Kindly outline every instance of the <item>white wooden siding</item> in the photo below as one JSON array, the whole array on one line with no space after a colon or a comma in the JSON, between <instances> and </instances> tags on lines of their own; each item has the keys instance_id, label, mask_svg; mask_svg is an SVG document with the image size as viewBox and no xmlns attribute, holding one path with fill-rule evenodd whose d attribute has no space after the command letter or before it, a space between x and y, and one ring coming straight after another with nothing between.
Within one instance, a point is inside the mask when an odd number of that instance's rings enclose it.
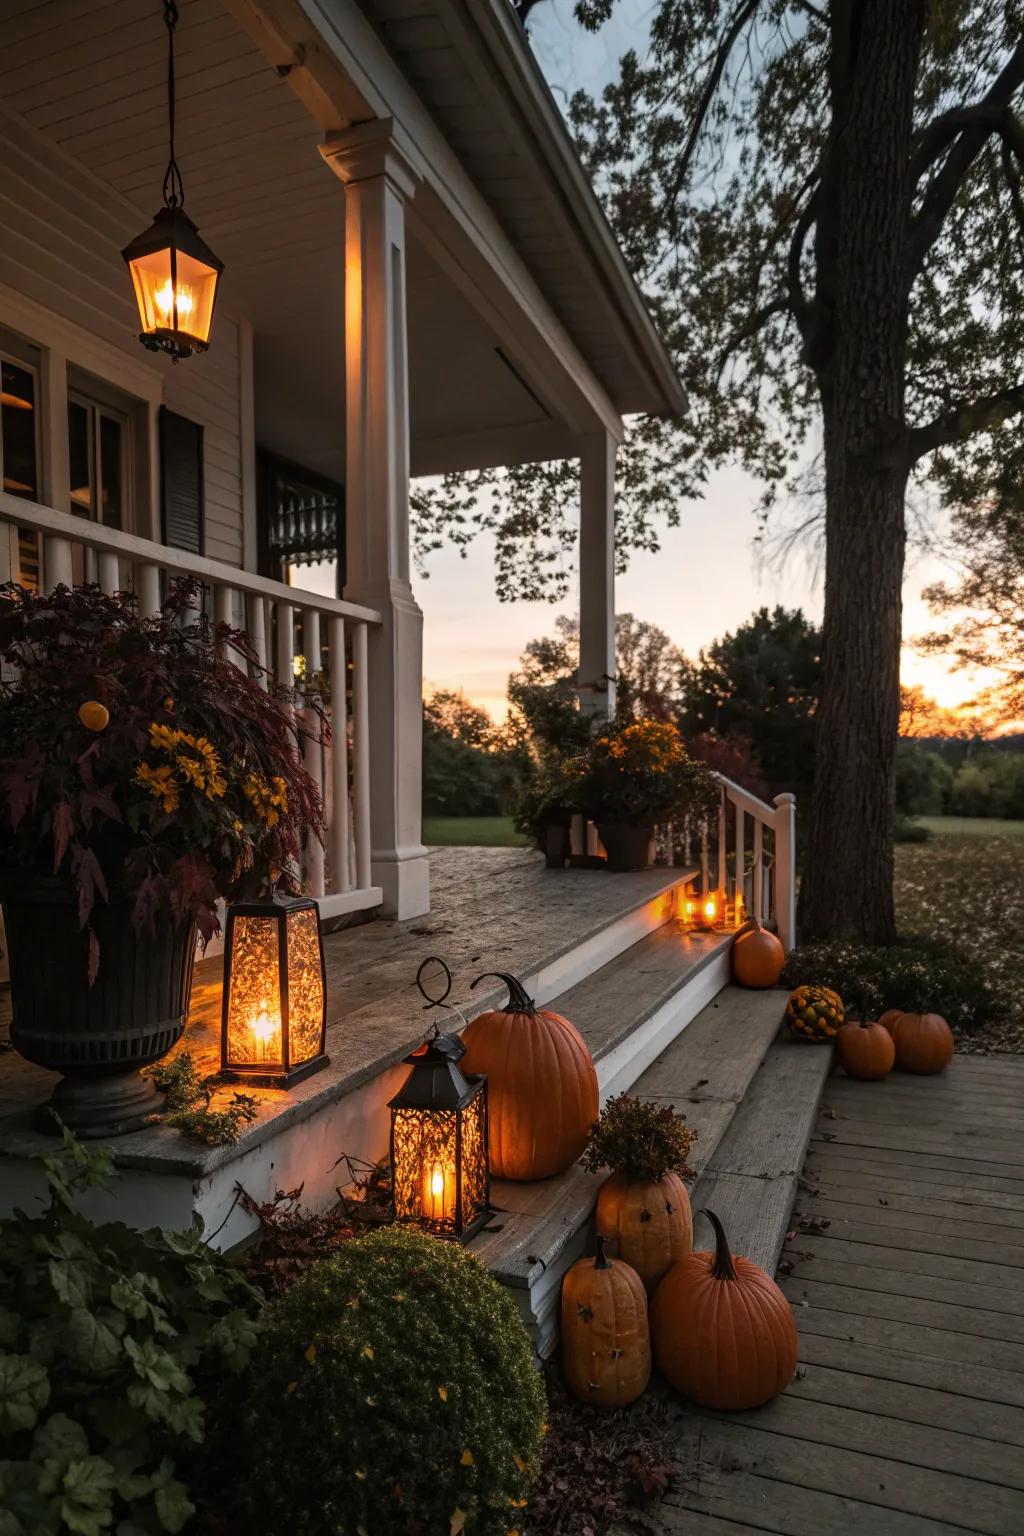
<instances>
[{"instance_id":1,"label":"white wooden siding","mask_svg":"<svg viewBox=\"0 0 1024 1536\"><path fill-rule=\"evenodd\" d=\"M0 110L0 281L73 325L125 352L133 361L144 356L136 339L137 321L130 280L119 249L145 220L14 113ZM146 359L161 373L163 404L203 426L205 446L205 550L209 557L241 565L243 553L242 385L239 322L219 310L210 352L174 367L164 360ZM150 198L154 211L159 202L158 181ZM69 361L88 367L87 361L69 355ZM138 530L147 532L145 508ZM23 331L33 340L27 320Z\"/></svg>"}]
</instances>

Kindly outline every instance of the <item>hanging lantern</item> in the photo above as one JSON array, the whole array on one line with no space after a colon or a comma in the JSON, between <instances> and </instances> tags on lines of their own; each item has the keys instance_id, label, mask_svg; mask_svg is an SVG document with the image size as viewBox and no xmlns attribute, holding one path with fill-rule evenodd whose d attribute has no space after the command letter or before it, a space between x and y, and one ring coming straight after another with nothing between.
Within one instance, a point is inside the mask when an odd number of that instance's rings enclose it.
<instances>
[{"instance_id":1,"label":"hanging lantern","mask_svg":"<svg viewBox=\"0 0 1024 1536\"><path fill-rule=\"evenodd\" d=\"M224 1079L271 1087L289 1087L329 1063L325 1050L326 984L318 905L312 899L276 897L269 901L237 904L227 910L222 1022L221 1068Z\"/></svg>"},{"instance_id":2,"label":"hanging lantern","mask_svg":"<svg viewBox=\"0 0 1024 1536\"><path fill-rule=\"evenodd\" d=\"M175 124L174 31L179 17L176 3L164 0L164 18L168 33L168 86L169 160L163 184L164 205L155 216L151 226L127 245L122 252L132 277L141 326L140 341L149 349L166 351L176 361L208 347L217 290L223 264L201 238L184 209L184 191L182 177L175 158L174 138Z\"/></svg>"},{"instance_id":3,"label":"hanging lantern","mask_svg":"<svg viewBox=\"0 0 1024 1536\"><path fill-rule=\"evenodd\" d=\"M391 1164L396 1221L414 1221L436 1235L466 1241L487 1219L489 1194L489 1174L487 1154L486 1075L463 1073L457 1064L467 1049L459 1037L440 1033L435 1025L422 1044L404 1059L412 1069L401 1091L391 1100ZM443 1007L451 989L451 971L438 957L429 957L420 965L416 982L429 1007ZM441 996L431 997L426 981L439 983Z\"/></svg>"}]
</instances>

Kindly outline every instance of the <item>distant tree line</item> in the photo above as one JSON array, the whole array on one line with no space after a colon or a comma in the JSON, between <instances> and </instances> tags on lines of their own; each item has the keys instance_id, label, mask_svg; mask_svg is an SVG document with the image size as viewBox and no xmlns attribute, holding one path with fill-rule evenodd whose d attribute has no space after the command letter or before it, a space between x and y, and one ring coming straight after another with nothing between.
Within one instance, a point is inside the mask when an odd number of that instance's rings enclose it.
<instances>
[{"instance_id":1,"label":"distant tree line","mask_svg":"<svg viewBox=\"0 0 1024 1536\"><path fill-rule=\"evenodd\" d=\"M896 765L896 811L907 816L951 815L968 817L1024 819L1024 739L1018 737L991 743L957 740L904 740L899 743Z\"/></svg>"}]
</instances>

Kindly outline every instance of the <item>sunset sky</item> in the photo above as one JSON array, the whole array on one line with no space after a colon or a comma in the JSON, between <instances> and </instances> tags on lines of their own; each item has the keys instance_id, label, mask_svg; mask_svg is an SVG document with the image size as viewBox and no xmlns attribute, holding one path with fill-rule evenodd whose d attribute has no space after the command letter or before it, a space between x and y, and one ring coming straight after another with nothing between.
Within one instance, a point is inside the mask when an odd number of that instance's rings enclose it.
<instances>
[{"instance_id":1,"label":"sunset sky","mask_svg":"<svg viewBox=\"0 0 1024 1536\"><path fill-rule=\"evenodd\" d=\"M797 556L780 572L760 568L754 548L756 484L738 470L725 470L711 480L704 500L686 505L678 529L664 529L660 554L637 554L617 586L616 609L660 625L688 655L743 621L759 605L781 603L820 618L822 593L811 567ZM427 580L416 580L416 595L425 613L424 668L427 685L460 689L499 719L504 715L506 682L527 640L551 632L558 612L574 613L578 600L575 583L564 605L538 603L499 604L494 594L492 542L481 538L463 561L452 549L431 555ZM642 48L653 0L621 0L614 21L593 37L572 22L570 0L548 0L533 11L530 24L533 45L560 102L580 84L596 91L617 72L618 56L631 46ZM976 696L986 679L953 672L941 658L921 657L908 647L903 658L903 681L920 684L941 706L953 708ZM934 626L920 590L946 573L935 560L910 557L906 578L904 634L908 639ZM870 597L865 605L865 622L870 622Z\"/></svg>"}]
</instances>

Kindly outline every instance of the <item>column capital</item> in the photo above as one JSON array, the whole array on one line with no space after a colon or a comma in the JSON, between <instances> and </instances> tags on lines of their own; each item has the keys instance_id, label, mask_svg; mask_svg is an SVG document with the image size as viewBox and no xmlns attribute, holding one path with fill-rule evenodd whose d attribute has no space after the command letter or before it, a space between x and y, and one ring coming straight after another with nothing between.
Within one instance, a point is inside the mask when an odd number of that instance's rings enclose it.
<instances>
[{"instance_id":1,"label":"column capital","mask_svg":"<svg viewBox=\"0 0 1024 1536\"><path fill-rule=\"evenodd\" d=\"M415 152L405 135L392 118L381 118L358 124L340 133L332 135L319 145L321 155L337 176L348 185L384 176L406 200L413 196L422 178L415 164Z\"/></svg>"}]
</instances>

